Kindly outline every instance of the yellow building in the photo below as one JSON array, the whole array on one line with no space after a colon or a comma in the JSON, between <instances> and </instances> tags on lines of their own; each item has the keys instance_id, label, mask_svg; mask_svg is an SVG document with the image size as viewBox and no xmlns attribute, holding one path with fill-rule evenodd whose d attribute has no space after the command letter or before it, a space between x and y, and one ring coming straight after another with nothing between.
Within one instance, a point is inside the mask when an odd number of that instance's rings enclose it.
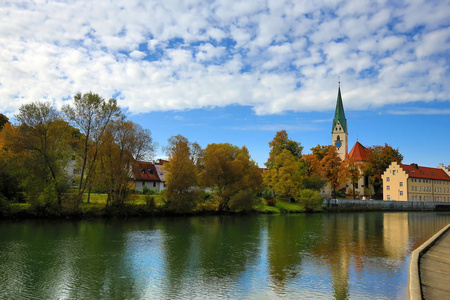
<instances>
[{"instance_id":1,"label":"yellow building","mask_svg":"<svg viewBox=\"0 0 450 300\"><path fill-rule=\"evenodd\" d=\"M384 200L412 201L431 202L450 202L450 171L441 164L438 168L421 167L416 164L409 165L392 162L382 176L383 182L383 194Z\"/></svg>"}]
</instances>

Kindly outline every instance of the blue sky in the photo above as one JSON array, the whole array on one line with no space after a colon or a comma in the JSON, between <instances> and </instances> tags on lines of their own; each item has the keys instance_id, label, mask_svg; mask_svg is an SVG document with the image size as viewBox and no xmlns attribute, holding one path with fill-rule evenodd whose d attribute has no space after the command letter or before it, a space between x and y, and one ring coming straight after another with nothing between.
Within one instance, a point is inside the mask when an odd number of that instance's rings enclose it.
<instances>
[{"instance_id":1,"label":"blue sky","mask_svg":"<svg viewBox=\"0 0 450 300\"><path fill-rule=\"evenodd\" d=\"M153 1L92 1L84 0L62 1L13 1L0 2L0 111L12 118L22 104L32 101L52 101L58 107L71 99L75 93L92 91L106 98L115 97L130 119L151 130L154 140L163 147L170 136L180 134L205 146L210 143L228 142L239 146L246 145L254 159L262 166L268 156L268 143L278 130L286 129L291 138L302 143L306 154L312 146L331 143L331 125L336 101L338 76L341 81L342 95L348 123L350 147L358 140L367 146L387 143L401 151L406 162L435 167L438 163L450 164L450 84L450 1L287 1L273 0L231 1L175 0ZM156 156L164 155L159 147Z\"/></svg>"}]
</instances>

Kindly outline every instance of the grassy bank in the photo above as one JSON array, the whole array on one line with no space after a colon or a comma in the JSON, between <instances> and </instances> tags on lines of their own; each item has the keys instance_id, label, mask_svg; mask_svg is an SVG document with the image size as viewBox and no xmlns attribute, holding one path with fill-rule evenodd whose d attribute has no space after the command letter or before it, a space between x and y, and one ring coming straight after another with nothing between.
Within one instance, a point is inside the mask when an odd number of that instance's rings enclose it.
<instances>
[{"instance_id":1,"label":"grassy bank","mask_svg":"<svg viewBox=\"0 0 450 300\"><path fill-rule=\"evenodd\" d=\"M157 216L180 215L166 209L161 195L154 195L150 196L137 194L134 194L130 202L124 206L119 208L106 205L107 194L96 194L92 193L88 203L86 194L79 209L75 210L64 207L60 210L56 211L46 207L34 207L26 203L14 203L10 204L8 209L3 212L0 217L4 219L48 218L57 218L84 219L108 217L122 218L125 217L146 217ZM295 203L291 203L285 199L277 199L271 203L273 204L268 206L264 199L258 199L257 203L253 207L250 211L234 212L222 212L201 208L181 215L204 215L227 214L264 214L305 213L303 205ZM149 203L149 197L153 198L154 202ZM314 211L321 211L321 207L317 207Z\"/></svg>"}]
</instances>

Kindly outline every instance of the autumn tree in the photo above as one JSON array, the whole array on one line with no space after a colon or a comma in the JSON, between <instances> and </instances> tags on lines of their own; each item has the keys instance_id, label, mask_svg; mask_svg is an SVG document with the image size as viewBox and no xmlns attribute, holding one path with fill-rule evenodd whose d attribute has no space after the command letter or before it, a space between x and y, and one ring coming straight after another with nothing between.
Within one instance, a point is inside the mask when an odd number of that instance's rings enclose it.
<instances>
[{"instance_id":1,"label":"autumn tree","mask_svg":"<svg viewBox=\"0 0 450 300\"><path fill-rule=\"evenodd\" d=\"M375 192L375 197L382 197L382 184L383 184L381 176L392 162L396 162L400 164L403 159L403 155L400 154L398 149L393 149L390 145L386 144L384 146L378 145L367 148L367 157L368 163L367 165L366 174L370 176L370 181L374 188Z\"/></svg>"},{"instance_id":2,"label":"autumn tree","mask_svg":"<svg viewBox=\"0 0 450 300\"><path fill-rule=\"evenodd\" d=\"M98 154L102 146L102 138L110 123L120 117L120 110L115 99L111 99L107 101L98 95L90 92L82 95L81 92L75 95L72 105L68 104L63 106L62 110L69 122L79 129L83 136L83 141L81 145L81 174L78 186L78 193L77 206L81 203L83 194L90 185L93 175Z\"/></svg>"},{"instance_id":3,"label":"autumn tree","mask_svg":"<svg viewBox=\"0 0 450 300\"><path fill-rule=\"evenodd\" d=\"M200 197L200 191L198 185L198 169L196 165L198 158L197 154L192 152L191 144L184 136L178 135L168 139L168 145L165 149L170 161L163 166L167 172L165 175L166 183L166 188L164 192L166 199L168 208L177 212L189 212L196 208Z\"/></svg>"},{"instance_id":4,"label":"autumn tree","mask_svg":"<svg viewBox=\"0 0 450 300\"><path fill-rule=\"evenodd\" d=\"M238 211L250 209L254 204L253 195L261 190L262 177L259 169L255 162L251 159L250 155L246 147L239 148L227 143L222 144L209 144L205 150L202 164L203 166L200 177L200 181L205 188L212 190L213 194L213 198L219 211Z\"/></svg>"},{"instance_id":5,"label":"autumn tree","mask_svg":"<svg viewBox=\"0 0 450 300\"><path fill-rule=\"evenodd\" d=\"M352 189L353 199L356 199L356 192L355 190L357 186L358 182L363 176L363 170L364 166L353 158L348 157L344 163L344 168L347 172L347 177L350 181L352 185Z\"/></svg>"},{"instance_id":6,"label":"autumn tree","mask_svg":"<svg viewBox=\"0 0 450 300\"><path fill-rule=\"evenodd\" d=\"M22 159L19 165L23 175L23 179L22 183L25 187L30 201L47 205L56 205L60 208L62 204L62 196L68 186L68 179L65 170L72 156L72 150L70 142L75 129L62 120L58 112L53 106L48 103L42 102L34 102L20 107L18 115L16 115L19 125L15 128L10 128L5 136L5 145L13 152L26 154Z\"/></svg>"},{"instance_id":7,"label":"autumn tree","mask_svg":"<svg viewBox=\"0 0 450 300\"><path fill-rule=\"evenodd\" d=\"M330 146L330 147L326 154L321 161L321 173L323 177L329 182L332 190L332 197L335 198L336 196L336 190L340 184L344 182L346 178L345 170L343 167L343 165L335 146Z\"/></svg>"},{"instance_id":8,"label":"autumn tree","mask_svg":"<svg viewBox=\"0 0 450 300\"><path fill-rule=\"evenodd\" d=\"M318 161L322 161L322 160L328 153L332 146L330 145L318 145L312 148L311 147L312 154L316 157Z\"/></svg>"},{"instance_id":9,"label":"autumn tree","mask_svg":"<svg viewBox=\"0 0 450 300\"><path fill-rule=\"evenodd\" d=\"M94 172L92 178L105 189L108 196L107 201L107 205L112 205L116 207L120 207L124 205L129 198L132 189L134 185L132 179L133 170L136 166L138 161L153 155L154 147L149 129L144 129L139 125L130 121L125 121L123 117L121 119L112 121L108 126L101 138L102 147L98 152L98 164L96 164L98 172Z\"/></svg>"},{"instance_id":10,"label":"autumn tree","mask_svg":"<svg viewBox=\"0 0 450 300\"><path fill-rule=\"evenodd\" d=\"M289 150L285 149L276 156L271 164L271 168L264 172L263 176L265 185L271 188L277 195L294 199L299 193L302 187L303 175L302 169L300 168L299 159L295 157Z\"/></svg>"},{"instance_id":11,"label":"autumn tree","mask_svg":"<svg viewBox=\"0 0 450 300\"><path fill-rule=\"evenodd\" d=\"M312 154L308 154L303 156L301 162L300 160L301 166L302 164L301 168L304 172L303 183L303 188L312 190L316 191L320 191L326 184L326 180L321 178L320 167L320 162L316 155Z\"/></svg>"}]
</instances>

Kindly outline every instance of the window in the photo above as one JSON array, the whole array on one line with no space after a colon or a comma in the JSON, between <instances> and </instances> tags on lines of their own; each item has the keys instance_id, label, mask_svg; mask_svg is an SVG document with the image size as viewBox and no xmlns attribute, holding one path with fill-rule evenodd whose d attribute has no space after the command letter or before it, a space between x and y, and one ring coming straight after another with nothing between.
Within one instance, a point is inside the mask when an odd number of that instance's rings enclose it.
<instances>
[{"instance_id":1,"label":"window","mask_svg":"<svg viewBox=\"0 0 450 300\"><path fill-rule=\"evenodd\" d=\"M403 187L403 182L400 182L399 185L401 187Z\"/></svg>"},{"instance_id":2,"label":"window","mask_svg":"<svg viewBox=\"0 0 450 300\"><path fill-rule=\"evenodd\" d=\"M389 182L390 182L390 177L386 177L386 181Z\"/></svg>"},{"instance_id":3,"label":"window","mask_svg":"<svg viewBox=\"0 0 450 300\"><path fill-rule=\"evenodd\" d=\"M396 174L396 170L393 170L393 175L395 175Z\"/></svg>"},{"instance_id":4,"label":"window","mask_svg":"<svg viewBox=\"0 0 450 300\"><path fill-rule=\"evenodd\" d=\"M401 196L403 196L403 191L400 191L399 194Z\"/></svg>"},{"instance_id":5,"label":"window","mask_svg":"<svg viewBox=\"0 0 450 300\"><path fill-rule=\"evenodd\" d=\"M390 190L390 186L386 186L386 190Z\"/></svg>"},{"instance_id":6,"label":"window","mask_svg":"<svg viewBox=\"0 0 450 300\"><path fill-rule=\"evenodd\" d=\"M156 187L156 182L153 182L153 187Z\"/></svg>"},{"instance_id":7,"label":"window","mask_svg":"<svg viewBox=\"0 0 450 300\"><path fill-rule=\"evenodd\" d=\"M390 195L387 195L387 200L391 200L391 199Z\"/></svg>"}]
</instances>

